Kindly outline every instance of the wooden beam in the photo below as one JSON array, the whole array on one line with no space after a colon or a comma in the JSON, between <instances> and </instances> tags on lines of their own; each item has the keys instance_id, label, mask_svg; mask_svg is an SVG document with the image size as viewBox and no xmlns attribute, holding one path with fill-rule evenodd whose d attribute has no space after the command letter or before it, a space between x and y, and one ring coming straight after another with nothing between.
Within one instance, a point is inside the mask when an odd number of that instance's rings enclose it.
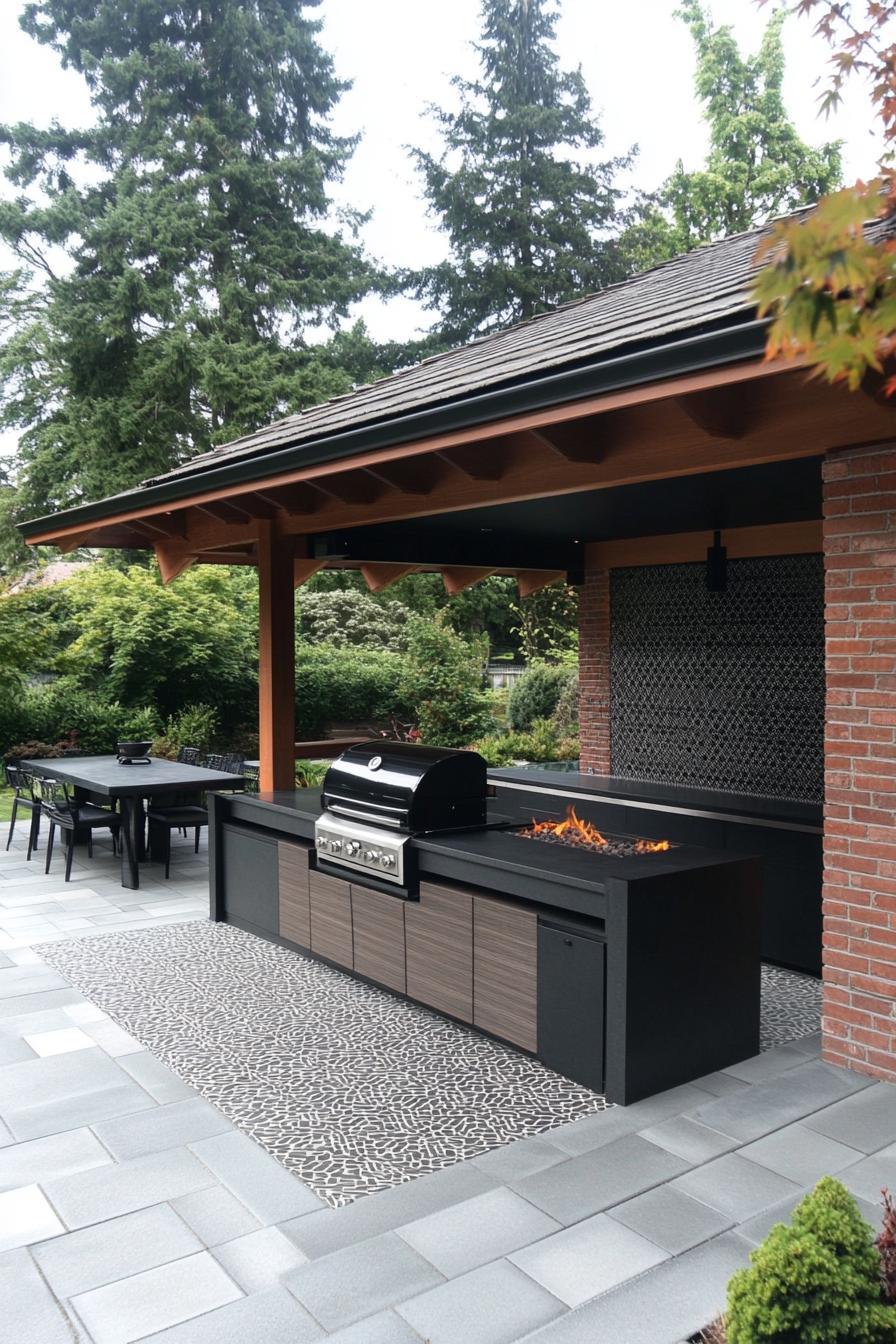
<instances>
[{"instance_id":1,"label":"wooden beam","mask_svg":"<svg viewBox=\"0 0 896 1344\"><path fill-rule=\"evenodd\" d=\"M197 555L182 541L172 539L168 541L159 540L154 543L154 549L163 582L166 585L196 562Z\"/></svg>"},{"instance_id":2,"label":"wooden beam","mask_svg":"<svg viewBox=\"0 0 896 1344\"><path fill-rule=\"evenodd\" d=\"M278 486L272 489L262 489L255 492L254 497L271 504L276 509L292 515L311 515L318 509L324 497L321 492L308 483L300 482L290 485Z\"/></svg>"},{"instance_id":3,"label":"wooden beam","mask_svg":"<svg viewBox=\"0 0 896 1344\"><path fill-rule=\"evenodd\" d=\"M460 471L471 480L492 482L501 480L506 470L506 451L499 443L490 442L482 444L476 443L444 450L438 453L439 458Z\"/></svg>"},{"instance_id":4,"label":"wooden beam","mask_svg":"<svg viewBox=\"0 0 896 1344\"><path fill-rule=\"evenodd\" d=\"M566 576L564 571L552 571L522 570L517 572L516 576L519 594L522 599L558 581L565 580Z\"/></svg>"},{"instance_id":5,"label":"wooden beam","mask_svg":"<svg viewBox=\"0 0 896 1344\"><path fill-rule=\"evenodd\" d=\"M615 568L705 561L707 548L713 544L713 531L703 531L588 543L585 549L588 568ZM730 560L762 556L820 553L823 549L821 520L805 521L721 530L721 540Z\"/></svg>"},{"instance_id":6,"label":"wooden beam","mask_svg":"<svg viewBox=\"0 0 896 1344\"><path fill-rule=\"evenodd\" d=\"M142 518L139 525L144 534L150 536L160 536L170 538L182 538L185 534L185 518L183 513L177 514L156 514Z\"/></svg>"},{"instance_id":7,"label":"wooden beam","mask_svg":"<svg viewBox=\"0 0 896 1344\"><path fill-rule=\"evenodd\" d=\"M194 557L197 564L251 565L256 565L256 558L253 553L246 551L213 550L199 553Z\"/></svg>"},{"instance_id":8,"label":"wooden beam","mask_svg":"<svg viewBox=\"0 0 896 1344\"><path fill-rule=\"evenodd\" d=\"M294 760L295 688L295 611L293 581L294 539L283 535L270 520L261 520L258 524L259 618L259 732L260 788L265 791L278 789L293 790L295 786Z\"/></svg>"},{"instance_id":9,"label":"wooden beam","mask_svg":"<svg viewBox=\"0 0 896 1344\"><path fill-rule=\"evenodd\" d=\"M297 589L327 564L326 558L315 558L293 557L293 587Z\"/></svg>"},{"instance_id":10,"label":"wooden beam","mask_svg":"<svg viewBox=\"0 0 896 1344\"><path fill-rule=\"evenodd\" d=\"M522 431L512 437L511 441L519 446L534 446L541 450L545 450L567 462L592 463L600 461L603 454L602 425L600 429L589 422L569 426L559 425L549 428Z\"/></svg>"},{"instance_id":11,"label":"wooden beam","mask_svg":"<svg viewBox=\"0 0 896 1344\"><path fill-rule=\"evenodd\" d=\"M375 477L391 488L397 489L403 493L419 496L428 495L445 476L445 470L440 465L439 461L431 457L420 456L411 460L383 463L369 469L369 474Z\"/></svg>"},{"instance_id":12,"label":"wooden beam","mask_svg":"<svg viewBox=\"0 0 896 1344\"><path fill-rule=\"evenodd\" d=\"M686 394L675 399L675 403L701 432L712 438L733 441L743 438L749 427L750 419L755 410L750 404L751 400L738 390L723 386Z\"/></svg>"},{"instance_id":13,"label":"wooden beam","mask_svg":"<svg viewBox=\"0 0 896 1344\"><path fill-rule=\"evenodd\" d=\"M371 592L380 592L401 578L419 571L420 566L415 564L403 564L386 562L361 563L360 570L367 586Z\"/></svg>"},{"instance_id":14,"label":"wooden beam","mask_svg":"<svg viewBox=\"0 0 896 1344\"><path fill-rule=\"evenodd\" d=\"M232 502L223 500L209 502L197 505L198 511L224 523L232 522L243 523L249 521L252 517L251 512L246 508Z\"/></svg>"},{"instance_id":15,"label":"wooden beam","mask_svg":"<svg viewBox=\"0 0 896 1344\"><path fill-rule=\"evenodd\" d=\"M446 590L451 597L456 594L493 574L496 570L488 568L447 566L442 569L443 580Z\"/></svg>"},{"instance_id":16,"label":"wooden beam","mask_svg":"<svg viewBox=\"0 0 896 1344\"><path fill-rule=\"evenodd\" d=\"M338 475L329 475L315 482L319 490L345 504L367 504L375 502L383 493L383 483L366 470L351 470Z\"/></svg>"}]
</instances>

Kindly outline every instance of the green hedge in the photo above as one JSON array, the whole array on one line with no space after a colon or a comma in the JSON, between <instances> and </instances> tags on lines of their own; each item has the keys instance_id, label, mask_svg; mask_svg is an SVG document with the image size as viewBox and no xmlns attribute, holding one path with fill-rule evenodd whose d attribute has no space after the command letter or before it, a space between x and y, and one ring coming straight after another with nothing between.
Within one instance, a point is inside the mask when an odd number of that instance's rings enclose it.
<instances>
[{"instance_id":1,"label":"green hedge","mask_svg":"<svg viewBox=\"0 0 896 1344\"><path fill-rule=\"evenodd\" d=\"M162 726L157 711L150 707L126 707L121 704L59 682L46 687L30 688L13 697L4 697L0 702L0 753L6 755L10 747L25 741L59 742L76 732L78 748L88 754L114 754L118 740L153 740Z\"/></svg>"},{"instance_id":2,"label":"green hedge","mask_svg":"<svg viewBox=\"0 0 896 1344\"><path fill-rule=\"evenodd\" d=\"M324 646L299 649L296 661L296 738L313 738L319 735L325 724L331 722L375 722L395 715L402 717L410 712L398 689L404 656L394 653L335 649Z\"/></svg>"}]
</instances>

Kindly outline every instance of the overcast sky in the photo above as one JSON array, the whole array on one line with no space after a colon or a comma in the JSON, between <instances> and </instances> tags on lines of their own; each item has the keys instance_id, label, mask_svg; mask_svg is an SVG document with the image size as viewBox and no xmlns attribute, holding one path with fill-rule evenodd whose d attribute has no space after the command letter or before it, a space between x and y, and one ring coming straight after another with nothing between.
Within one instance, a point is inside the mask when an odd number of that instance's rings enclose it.
<instances>
[{"instance_id":1,"label":"overcast sky","mask_svg":"<svg viewBox=\"0 0 896 1344\"><path fill-rule=\"evenodd\" d=\"M468 43L478 35L478 0L451 0L447 5L417 0L323 0L324 42L334 55L339 74L354 83L336 113L336 128L363 137L338 196L374 214L364 234L367 246L383 263L410 266L442 257L445 245L428 220L404 146L411 143L432 149L438 143L424 113L426 103L448 101L451 74L475 74L475 60ZM564 65L581 65L605 131L608 157L640 146L631 183L646 189L658 186L681 156L687 168L700 165L707 139L693 95L694 57L689 33L674 16L675 0L564 0L557 45ZM61 69L54 53L23 35L17 23L19 0L0 0L0 122L85 124L93 118L81 78ZM788 105L804 138L814 143L831 138L843 139L846 180L872 173L878 146L870 131L870 104L863 88L853 90L844 109L830 122L817 119L815 82L826 66L827 48L812 37L808 22L790 17L785 30ZM413 302L368 300L361 309L375 337L406 338L426 320ZM768 15L750 0L713 0L713 19L732 24L742 42L755 49Z\"/></svg>"}]
</instances>

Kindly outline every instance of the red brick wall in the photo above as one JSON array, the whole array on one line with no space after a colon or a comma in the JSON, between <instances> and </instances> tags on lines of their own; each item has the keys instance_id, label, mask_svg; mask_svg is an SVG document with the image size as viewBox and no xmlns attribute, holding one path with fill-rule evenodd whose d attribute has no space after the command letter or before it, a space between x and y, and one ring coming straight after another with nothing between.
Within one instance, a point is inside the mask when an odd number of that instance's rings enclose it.
<instances>
[{"instance_id":1,"label":"red brick wall","mask_svg":"<svg viewBox=\"0 0 896 1344\"><path fill-rule=\"evenodd\" d=\"M824 466L827 690L824 919L824 1058L896 1082L896 726L896 449L884 448L830 454Z\"/></svg>"},{"instance_id":2,"label":"red brick wall","mask_svg":"<svg viewBox=\"0 0 896 1344\"><path fill-rule=\"evenodd\" d=\"M579 651L581 770L599 774L610 774L610 618L609 573L606 569L586 568L585 581L579 591Z\"/></svg>"}]
</instances>

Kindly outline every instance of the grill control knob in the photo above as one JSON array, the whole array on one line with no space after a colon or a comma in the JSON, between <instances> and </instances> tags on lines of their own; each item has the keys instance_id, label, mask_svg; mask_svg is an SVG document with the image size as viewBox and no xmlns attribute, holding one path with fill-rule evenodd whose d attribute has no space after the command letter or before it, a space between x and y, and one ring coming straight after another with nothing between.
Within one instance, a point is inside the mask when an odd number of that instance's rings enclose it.
<instances>
[{"instance_id":1,"label":"grill control knob","mask_svg":"<svg viewBox=\"0 0 896 1344\"><path fill-rule=\"evenodd\" d=\"M328 841L327 836L321 835L316 838L316 847L321 850L325 850L328 846Z\"/></svg>"},{"instance_id":2,"label":"grill control knob","mask_svg":"<svg viewBox=\"0 0 896 1344\"><path fill-rule=\"evenodd\" d=\"M395 867L395 858L393 854L383 853L380 856L380 862L382 867L388 869Z\"/></svg>"},{"instance_id":3,"label":"grill control knob","mask_svg":"<svg viewBox=\"0 0 896 1344\"><path fill-rule=\"evenodd\" d=\"M365 862L372 864L377 862L379 858L379 852L373 849L367 849L364 853L364 858Z\"/></svg>"},{"instance_id":4,"label":"grill control knob","mask_svg":"<svg viewBox=\"0 0 896 1344\"><path fill-rule=\"evenodd\" d=\"M334 854L339 854L342 850L342 844L341 840L337 838L333 838L330 842L330 851Z\"/></svg>"},{"instance_id":5,"label":"grill control knob","mask_svg":"<svg viewBox=\"0 0 896 1344\"><path fill-rule=\"evenodd\" d=\"M356 840L350 840L347 845L347 853L353 857L358 855L361 849L361 843Z\"/></svg>"}]
</instances>

